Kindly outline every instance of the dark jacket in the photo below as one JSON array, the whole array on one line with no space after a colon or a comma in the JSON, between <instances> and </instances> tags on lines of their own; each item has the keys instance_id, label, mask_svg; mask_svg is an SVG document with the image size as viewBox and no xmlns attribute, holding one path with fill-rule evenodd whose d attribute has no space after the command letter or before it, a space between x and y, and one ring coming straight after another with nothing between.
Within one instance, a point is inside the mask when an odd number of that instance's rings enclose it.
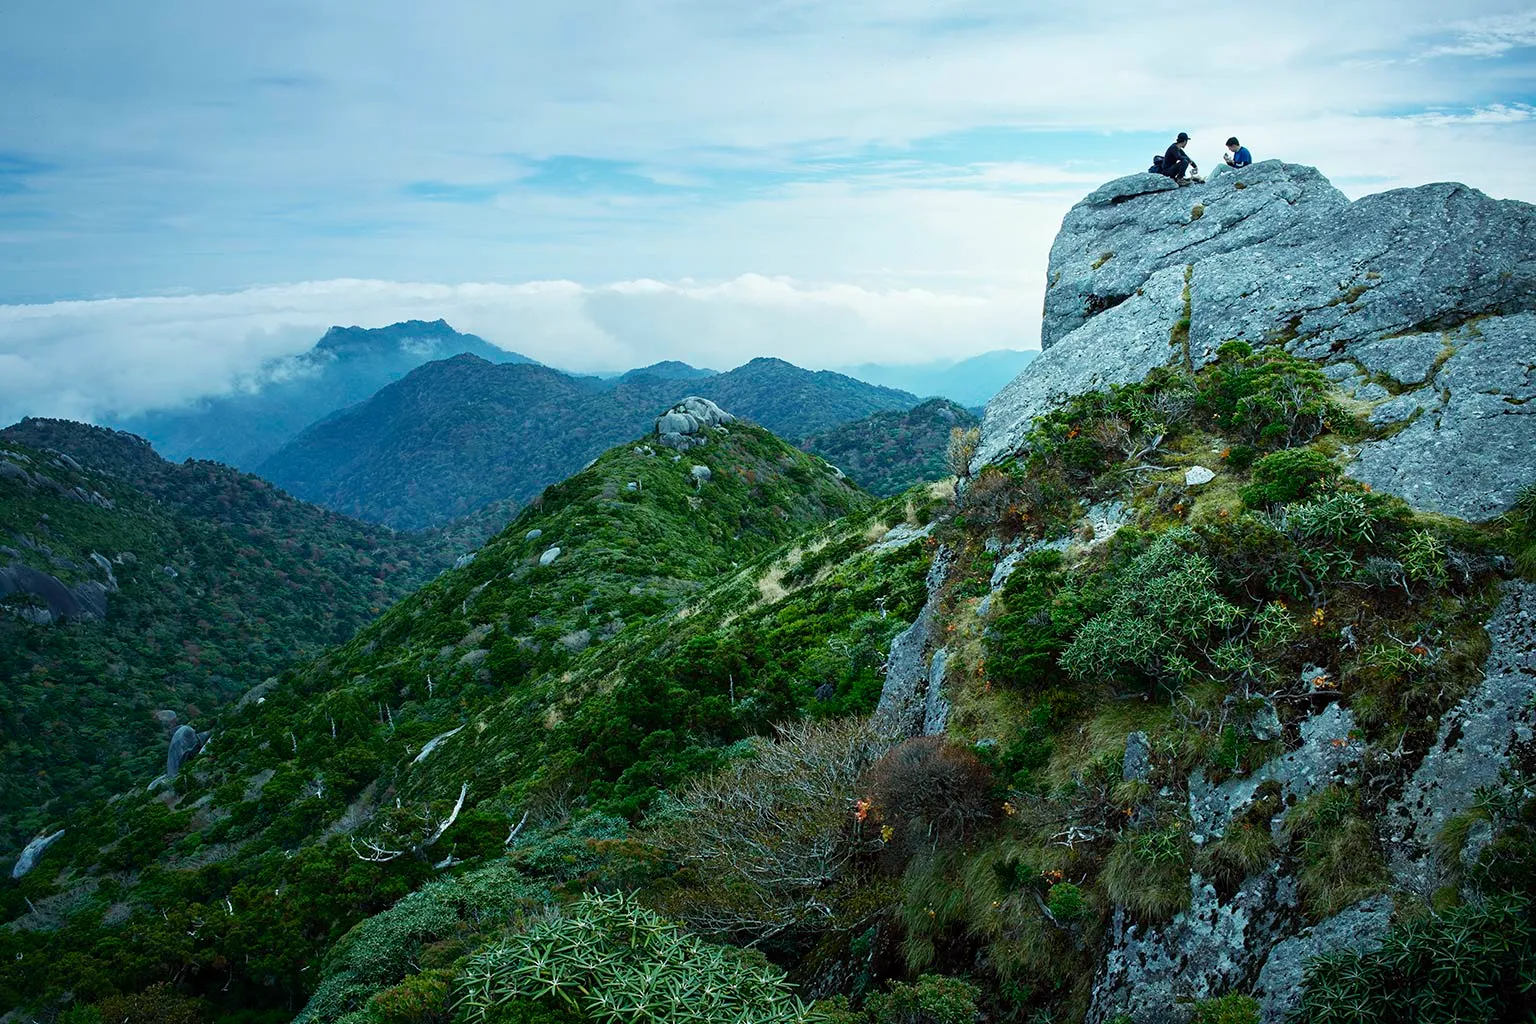
<instances>
[{"instance_id":1,"label":"dark jacket","mask_svg":"<svg viewBox=\"0 0 1536 1024\"><path fill-rule=\"evenodd\" d=\"M1179 143L1176 142L1169 146L1164 155L1160 173L1175 179L1183 178L1191 163L1187 155Z\"/></svg>"}]
</instances>

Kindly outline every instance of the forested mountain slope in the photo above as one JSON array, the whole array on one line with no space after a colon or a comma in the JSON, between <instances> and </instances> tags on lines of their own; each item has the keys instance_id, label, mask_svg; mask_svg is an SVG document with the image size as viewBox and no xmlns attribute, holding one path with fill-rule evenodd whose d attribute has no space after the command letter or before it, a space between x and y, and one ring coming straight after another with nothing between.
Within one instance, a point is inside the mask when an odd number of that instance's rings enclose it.
<instances>
[{"instance_id":1,"label":"forested mountain slope","mask_svg":"<svg viewBox=\"0 0 1536 1024\"><path fill-rule=\"evenodd\" d=\"M225 702L298 658L343 641L386 606L444 569L455 555L439 539L400 535L296 501L256 478L213 463L167 464L138 437L81 424L34 418L0 431L0 571L9 582L0 586L0 679L4 680L0 766L0 842L15 848L49 822L64 820L79 802L142 787L165 769L165 739L176 721L202 724Z\"/></svg>"},{"instance_id":2,"label":"forested mountain slope","mask_svg":"<svg viewBox=\"0 0 1536 1024\"><path fill-rule=\"evenodd\" d=\"M573 376L538 365L495 365L468 355L425 365L361 403L313 426L262 464L259 471L293 493L348 514L402 528L432 526L473 512L492 500L524 501L574 472L610 446L645 432L658 410L689 395L701 395L791 440L883 409L905 409L918 403L915 397L823 371L814 373L777 360L758 359L727 373L703 376L682 364L660 364L610 380Z\"/></svg>"},{"instance_id":3,"label":"forested mountain slope","mask_svg":"<svg viewBox=\"0 0 1536 1024\"><path fill-rule=\"evenodd\" d=\"M933 399L906 411L887 411L810 436L801 443L804 449L818 455L847 472L856 483L878 495L896 494L920 482L941 480L951 472L946 459L953 430L964 432L979 427L978 417L947 399Z\"/></svg>"},{"instance_id":4,"label":"forested mountain slope","mask_svg":"<svg viewBox=\"0 0 1536 1024\"><path fill-rule=\"evenodd\" d=\"M467 353L492 362L532 363L527 357L499 348L474 335L457 332L443 320L428 322L412 320L378 328L333 326L308 352L271 362L230 393L199 399L181 408L155 410L110 421L108 425L148 438L160 453L174 462L189 458L216 461L254 472L262 461L312 423L360 401L424 363Z\"/></svg>"}]
</instances>

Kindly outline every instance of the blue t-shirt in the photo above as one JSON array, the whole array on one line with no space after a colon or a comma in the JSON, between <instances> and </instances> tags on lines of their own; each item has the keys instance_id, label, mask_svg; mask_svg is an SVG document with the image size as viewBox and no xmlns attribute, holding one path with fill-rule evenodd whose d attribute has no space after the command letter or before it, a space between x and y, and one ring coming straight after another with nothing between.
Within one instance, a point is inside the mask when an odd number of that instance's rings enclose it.
<instances>
[{"instance_id":1,"label":"blue t-shirt","mask_svg":"<svg viewBox=\"0 0 1536 1024\"><path fill-rule=\"evenodd\" d=\"M1237 167L1243 167L1252 164L1252 156L1246 146L1240 146L1236 152L1232 155L1232 166Z\"/></svg>"}]
</instances>

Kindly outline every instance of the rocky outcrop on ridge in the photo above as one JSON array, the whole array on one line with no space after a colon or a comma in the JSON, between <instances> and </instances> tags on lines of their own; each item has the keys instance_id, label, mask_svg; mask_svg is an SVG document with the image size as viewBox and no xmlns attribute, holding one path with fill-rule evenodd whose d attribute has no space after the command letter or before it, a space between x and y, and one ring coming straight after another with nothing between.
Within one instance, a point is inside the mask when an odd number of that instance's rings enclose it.
<instances>
[{"instance_id":1,"label":"rocky outcrop on ridge","mask_svg":"<svg viewBox=\"0 0 1536 1024\"><path fill-rule=\"evenodd\" d=\"M1142 379L1152 368L1175 362L1201 366L1225 340L1284 345L1294 355L1319 360L1350 395L1371 404L1376 424L1407 423L1401 432L1362 444L1349 472L1422 508L1470 518L1487 518L1507 508L1520 488L1536 479L1536 459L1521 455L1536 448L1536 405L1531 405L1536 342L1536 207L1493 199L1461 184L1440 183L1348 200L1312 168L1270 161L1239 170L1220 168L1207 183L1180 188L1154 175L1137 174L1104 185L1071 210L1051 251L1040 357L989 403L973 471L1017 450L1033 419L1067 395Z\"/></svg>"},{"instance_id":2,"label":"rocky outcrop on ridge","mask_svg":"<svg viewBox=\"0 0 1536 1024\"><path fill-rule=\"evenodd\" d=\"M660 444L683 452L708 442L707 431L735 421L735 417L725 411L712 401L696 396L689 396L658 417L655 423L655 430Z\"/></svg>"}]
</instances>

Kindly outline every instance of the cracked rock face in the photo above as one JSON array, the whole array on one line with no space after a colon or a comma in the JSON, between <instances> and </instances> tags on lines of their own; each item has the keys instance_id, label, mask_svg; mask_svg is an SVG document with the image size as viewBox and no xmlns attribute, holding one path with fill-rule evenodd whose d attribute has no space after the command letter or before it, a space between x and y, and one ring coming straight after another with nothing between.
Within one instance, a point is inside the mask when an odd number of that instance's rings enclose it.
<instances>
[{"instance_id":1,"label":"cracked rock face","mask_svg":"<svg viewBox=\"0 0 1536 1024\"><path fill-rule=\"evenodd\" d=\"M1435 890L1448 866L1435 863L1434 846L1448 820L1473 807L1479 789L1496 787L1517 743L1530 741L1536 733L1536 617L1536 584L1509 582L1501 602L1485 626L1492 644L1481 684L1442 718L1435 742L1387 813L1388 822L1396 833L1392 838L1392 869L1399 883L1426 896Z\"/></svg>"},{"instance_id":2,"label":"cracked rock face","mask_svg":"<svg viewBox=\"0 0 1536 1024\"><path fill-rule=\"evenodd\" d=\"M1222 168L1205 184L1170 189L1144 174L1109 183L1072 208L1052 249L1042 333L1043 354L988 404L972 472L1014 453L1023 443L1033 419L1074 394L1140 380L1156 366L1181 361L1198 368L1227 340L1284 345L1295 355L1319 361L1349 395L1374 405L1369 417L1376 426L1406 425L1398 435L1365 445L1349 472L1422 508L1480 520L1506 510L1521 487L1536 481L1536 378L1536 206L1493 199L1463 185L1443 183L1367 196L1351 204L1314 169L1270 160L1239 171ZM1187 343L1177 345L1173 327L1188 316Z\"/></svg>"},{"instance_id":3,"label":"cracked rock face","mask_svg":"<svg viewBox=\"0 0 1536 1024\"><path fill-rule=\"evenodd\" d=\"M1508 509L1524 487L1536 482L1536 325L1536 312L1481 320L1458 331L1432 337L1437 353L1451 353L1426 385L1382 403L1372 415L1387 409L1386 422L1412 421L1389 439L1365 443L1347 472L1376 489L1400 495L1417 507L1473 520L1490 518ZM1417 363L1402 370L1410 377L1420 372Z\"/></svg>"}]
</instances>

